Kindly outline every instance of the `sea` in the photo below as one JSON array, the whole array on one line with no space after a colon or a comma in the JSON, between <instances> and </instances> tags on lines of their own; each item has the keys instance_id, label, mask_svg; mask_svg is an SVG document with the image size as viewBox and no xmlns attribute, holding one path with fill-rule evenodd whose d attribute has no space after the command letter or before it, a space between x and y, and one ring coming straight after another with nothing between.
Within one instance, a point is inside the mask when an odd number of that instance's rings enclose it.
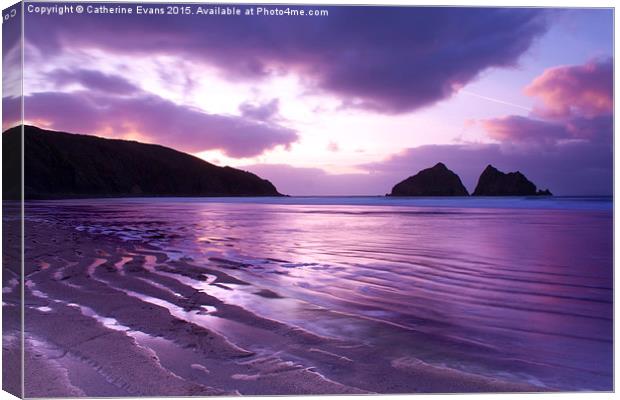
<instances>
[{"instance_id":1,"label":"sea","mask_svg":"<svg viewBox=\"0 0 620 400\"><path fill-rule=\"evenodd\" d=\"M412 198L368 197L282 197L274 198L143 198L30 201L25 204L26 220L59 222L80 232L134 243L141 242L158 248L172 259L190 260L193 265L225 265L227 273L252 285L231 285L233 290L205 288L205 282L195 282L197 288L257 314L322 336L364 343L377 356L384 353L413 359L437 367L554 390L612 391L613 387L613 201L612 197ZM255 296L257 289L273 295ZM216 327L225 336L227 327Z\"/></svg>"}]
</instances>

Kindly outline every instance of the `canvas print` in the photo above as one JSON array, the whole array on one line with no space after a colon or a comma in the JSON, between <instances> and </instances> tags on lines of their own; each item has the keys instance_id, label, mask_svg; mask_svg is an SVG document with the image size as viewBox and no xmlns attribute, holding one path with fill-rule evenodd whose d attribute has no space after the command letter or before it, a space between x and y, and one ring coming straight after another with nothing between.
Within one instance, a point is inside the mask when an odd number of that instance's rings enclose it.
<instances>
[{"instance_id":1,"label":"canvas print","mask_svg":"<svg viewBox=\"0 0 620 400\"><path fill-rule=\"evenodd\" d=\"M6 8L3 13L3 235L2 239L3 389L20 397L88 397L277 395L613 391L613 8L462 7L90 2L24 2Z\"/></svg>"}]
</instances>

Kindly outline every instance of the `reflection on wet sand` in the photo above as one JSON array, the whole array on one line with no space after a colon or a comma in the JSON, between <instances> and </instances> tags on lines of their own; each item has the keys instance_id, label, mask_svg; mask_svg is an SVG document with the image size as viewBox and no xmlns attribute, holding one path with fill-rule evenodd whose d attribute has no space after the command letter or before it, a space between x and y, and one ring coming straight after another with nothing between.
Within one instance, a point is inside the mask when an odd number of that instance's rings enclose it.
<instances>
[{"instance_id":1,"label":"reflection on wet sand","mask_svg":"<svg viewBox=\"0 0 620 400\"><path fill-rule=\"evenodd\" d=\"M45 343L40 358L50 361L49 370L66 378L66 396L371 393L575 390L609 390L611 386L611 220L609 211L467 210L433 210L397 207L354 207L318 206L157 202L137 204L120 200L103 203L87 200L68 202L34 202L27 207L26 329L30 343ZM33 379L29 397L59 391ZM9 281L3 291L14 290Z\"/></svg>"}]
</instances>

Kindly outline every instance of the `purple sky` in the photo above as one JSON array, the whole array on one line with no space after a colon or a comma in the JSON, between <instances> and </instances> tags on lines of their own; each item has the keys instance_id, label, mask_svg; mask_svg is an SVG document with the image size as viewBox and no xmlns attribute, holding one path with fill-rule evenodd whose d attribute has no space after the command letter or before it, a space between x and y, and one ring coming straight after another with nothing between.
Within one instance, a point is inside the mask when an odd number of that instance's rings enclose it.
<instances>
[{"instance_id":1,"label":"purple sky","mask_svg":"<svg viewBox=\"0 0 620 400\"><path fill-rule=\"evenodd\" d=\"M93 15L44 16L26 13L25 113L27 122L53 129L162 144L197 155L216 164L243 167L273 181L280 191L289 194L385 194L397 182L440 161L459 174L471 192L485 164L492 163L502 170L521 170L539 186L558 194L610 194L612 190L612 11L600 9L559 10L527 9L332 7L326 17L268 17ZM3 104L8 106L17 101L14 93L3 93ZM12 49L3 49L6 60Z\"/></svg>"}]
</instances>

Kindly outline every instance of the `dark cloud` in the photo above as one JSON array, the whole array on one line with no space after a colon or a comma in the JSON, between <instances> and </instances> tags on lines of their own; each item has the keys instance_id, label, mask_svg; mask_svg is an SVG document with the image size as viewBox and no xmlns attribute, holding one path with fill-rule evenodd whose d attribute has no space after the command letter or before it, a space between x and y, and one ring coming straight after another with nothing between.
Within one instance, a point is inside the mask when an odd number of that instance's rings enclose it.
<instances>
[{"instance_id":1,"label":"dark cloud","mask_svg":"<svg viewBox=\"0 0 620 400\"><path fill-rule=\"evenodd\" d=\"M22 4L18 3L3 10L2 13L3 20L2 27L2 64L3 68L2 85L2 127L3 131L21 122L21 106L20 97L22 93L22 76L21 31L22 26L21 21L21 10Z\"/></svg>"},{"instance_id":2,"label":"dark cloud","mask_svg":"<svg viewBox=\"0 0 620 400\"><path fill-rule=\"evenodd\" d=\"M2 97L2 130L4 131L14 126L21 124L21 97Z\"/></svg>"},{"instance_id":3,"label":"dark cloud","mask_svg":"<svg viewBox=\"0 0 620 400\"><path fill-rule=\"evenodd\" d=\"M267 103L258 104L250 102L245 102L240 105L239 109L243 117L244 117L260 121L266 121L271 120L278 115L279 109L279 99L273 99Z\"/></svg>"},{"instance_id":4,"label":"dark cloud","mask_svg":"<svg viewBox=\"0 0 620 400\"><path fill-rule=\"evenodd\" d=\"M605 143L612 147L613 131L613 115L602 115L590 118L582 117L573 118L565 122L566 128L572 137L584 140L595 142Z\"/></svg>"},{"instance_id":5,"label":"dark cloud","mask_svg":"<svg viewBox=\"0 0 620 400\"><path fill-rule=\"evenodd\" d=\"M345 106L364 108L386 113L404 113L429 105L446 98L490 67L514 66L519 57L546 28L547 12L537 9L515 8L344 7L328 7L329 17L286 18L282 17L208 17L197 15L173 15L155 16L74 14L56 18L30 14L27 40L49 56L60 53L67 48L95 48L114 53L153 55L173 55L218 67L223 75L232 79L259 79L273 74L296 73L311 90L325 91L338 95ZM307 10L311 7L296 7Z\"/></svg>"},{"instance_id":6,"label":"dark cloud","mask_svg":"<svg viewBox=\"0 0 620 400\"><path fill-rule=\"evenodd\" d=\"M63 69L59 69L48 74L48 78L53 81L56 85L61 86L73 83L78 83L88 90L98 91L107 93L123 95L133 94L141 90L124 78L116 75L111 75L105 74L99 71L82 69L73 70Z\"/></svg>"},{"instance_id":7,"label":"dark cloud","mask_svg":"<svg viewBox=\"0 0 620 400\"><path fill-rule=\"evenodd\" d=\"M132 97L114 96L83 91L70 93L49 92L33 94L25 98L26 120L44 124L53 129L78 133L97 134L120 137L130 133L139 133L141 140L171 147L179 150L193 153L208 150L218 149L232 157L252 157L280 145L287 147L298 139L297 134L293 130L274 124L251 121L241 117L209 114L193 108L179 105L156 96L144 93Z\"/></svg>"},{"instance_id":8,"label":"dark cloud","mask_svg":"<svg viewBox=\"0 0 620 400\"><path fill-rule=\"evenodd\" d=\"M3 10L2 13L3 20L2 27L3 38L2 43L2 47L3 59L14 49L21 46L21 10L22 4L18 3Z\"/></svg>"}]
</instances>

